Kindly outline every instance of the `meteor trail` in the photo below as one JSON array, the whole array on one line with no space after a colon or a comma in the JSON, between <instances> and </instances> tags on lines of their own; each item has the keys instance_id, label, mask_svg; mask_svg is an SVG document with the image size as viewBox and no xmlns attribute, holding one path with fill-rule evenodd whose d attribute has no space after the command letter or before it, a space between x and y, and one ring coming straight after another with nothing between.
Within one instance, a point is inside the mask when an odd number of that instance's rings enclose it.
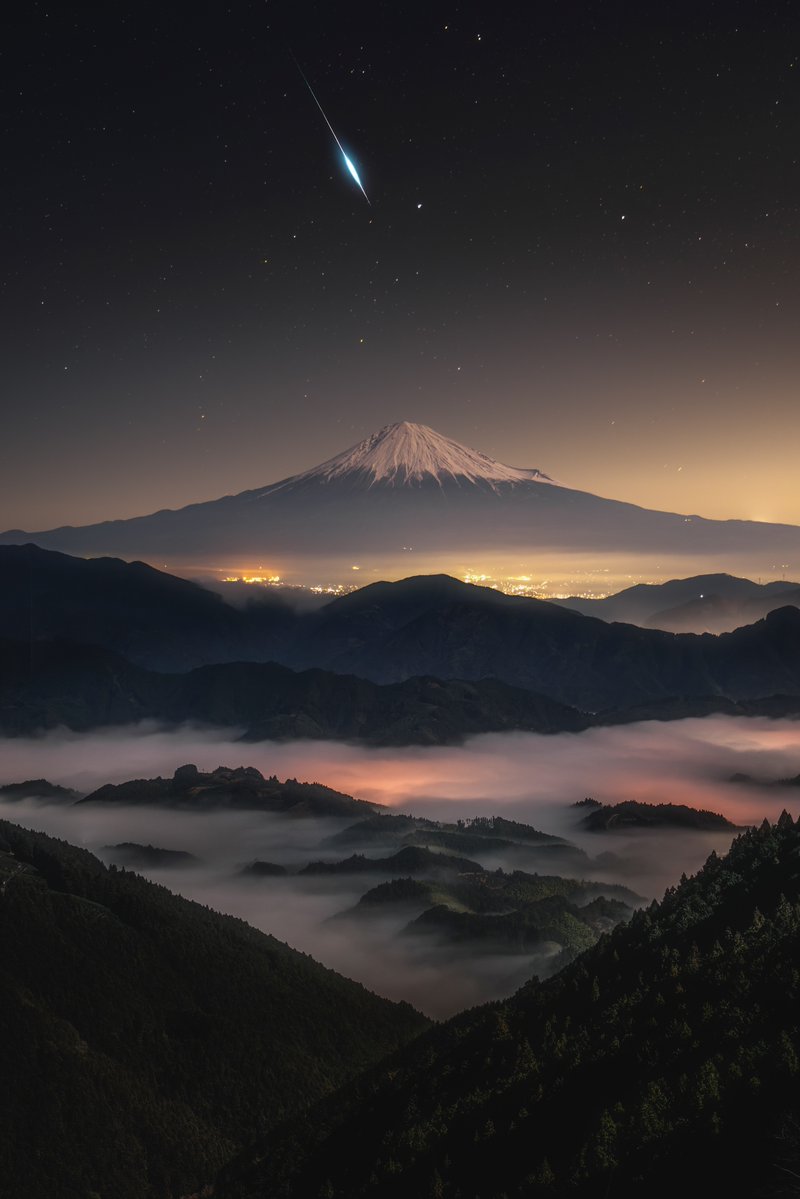
<instances>
[{"instance_id":1,"label":"meteor trail","mask_svg":"<svg viewBox=\"0 0 800 1199\"><path fill-rule=\"evenodd\" d=\"M325 121L341 153L348 170L367 202L371 206L369 199L358 174L356 167L346 153L337 135L325 113L305 74L293 54L291 55L300 74Z\"/></svg>"}]
</instances>

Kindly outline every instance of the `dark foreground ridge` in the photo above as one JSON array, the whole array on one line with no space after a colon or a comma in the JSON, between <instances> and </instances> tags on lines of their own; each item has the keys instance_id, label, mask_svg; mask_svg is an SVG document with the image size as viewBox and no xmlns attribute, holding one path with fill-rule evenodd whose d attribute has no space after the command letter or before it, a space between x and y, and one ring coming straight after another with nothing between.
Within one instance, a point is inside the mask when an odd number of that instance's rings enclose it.
<instances>
[{"instance_id":1,"label":"dark foreground ridge","mask_svg":"<svg viewBox=\"0 0 800 1199\"><path fill-rule=\"evenodd\" d=\"M335 1088L419 1032L427 1022L408 1005L389 1003L248 925L178 897L130 872L106 868L88 852L0 821L0 1020L4 1031L3 1086L0 1090L0 1153L3 1195L76 1199L98 1195L126 1199L164 1199L194 1192L235 1152L264 1131Z\"/></svg>"},{"instance_id":2,"label":"dark foreground ridge","mask_svg":"<svg viewBox=\"0 0 800 1199\"><path fill-rule=\"evenodd\" d=\"M800 1105L800 1032L798 1025L800 930L800 829L785 812L778 824L742 833L724 859L712 854L702 871L620 926L548 982L525 985L512 999L460 1014L282 1129L223 1171L214 1193L220 1199L293 1199L324 1195L330 1199L402 1199L410 1195L451 1199L493 1199L567 1195L584 1197L730 1193L749 1197L792 1194L800 1157L797 1110Z\"/></svg>"}]
</instances>

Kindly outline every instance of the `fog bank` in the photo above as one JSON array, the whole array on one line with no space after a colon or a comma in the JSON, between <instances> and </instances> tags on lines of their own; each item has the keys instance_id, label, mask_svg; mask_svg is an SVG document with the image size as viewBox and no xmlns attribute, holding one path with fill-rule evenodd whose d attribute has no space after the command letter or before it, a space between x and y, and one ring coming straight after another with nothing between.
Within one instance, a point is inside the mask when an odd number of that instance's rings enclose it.
<instances>
[{"instance_id":1,"label":"fog bank","mask_svg":"<svg viewBox=\"0 0 800 1199\"><path fill-rule=\"evenodd\" d=\"M452 748L368 749L332 743L241 744L236 730L187 728L169 733L148 725L84 736L62 732L39 738L0 740L0 784L39 777L86 792L104 783L170 774L187 761L209 771L219 764L256 766L262 773L321 782L342 791L418 815L450 820L477 815L506 815L569 839L588 854L579 869L562 867L533 851L526 862L500 851L479 857L485 867L568 874L606 883L623 883L648 899L700 866L712 848L724 853L733 834L655 830L592 834L580 829L581 811L571 806L586 795L608 804L627 799L687 804L720 812L739 825L777 817L783 807L800 813L800 788L765 784L800 772L800 722L713 717L669 723L654 722L554 736L527 734L487 735ZM388 876L299 876L296 871L315 859L338 860L355 850L379 857L371 846L326 847L327 838L347 827L352 820L283 818L252 811L185 812L147 806L77 805L28 801L0 803L0 816L89 848L109 860L103 847L125 841L190 852L200 861L182 869L148 869L141 872L188 897L240 917L390 998L407 999L436 1017L511 992L535 971L546 971L549 949L537 954L467 954L434 947L398 933L410 915L395 911L377 920L341 920L365 892ZM252 880L240 877L241 866L256 859L277 863L291 872L285 877ZM746 784L729 782L734 773L745 773L766 782Z\"/></svg>"}]
</instances>

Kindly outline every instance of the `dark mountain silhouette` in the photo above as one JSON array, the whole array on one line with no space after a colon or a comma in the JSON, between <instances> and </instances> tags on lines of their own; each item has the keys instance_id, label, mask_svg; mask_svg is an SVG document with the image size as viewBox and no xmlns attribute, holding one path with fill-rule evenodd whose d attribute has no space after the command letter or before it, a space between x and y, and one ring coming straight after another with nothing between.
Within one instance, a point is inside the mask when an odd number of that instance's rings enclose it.
<instances>
[{"instance_id":1,"label":"dark mountain silhouette","mask_svg":"<svg viewBox=\"0 0 800 1199\"><path fill-rule=\"evenodd\" d=\"M285 876L288 872L285 866L261 860L256 860L243 866L238 872L237 877L255 880Z\"/></svg>"},{"instance_id":2,"label":"dark mountain silhouette","mask_svg":"<svg viewBox=\"0 0 800 1199\"><path fill-rule=\"evenodd\" d=\"M125 842L112 845L103 846L101 851L107 860L118 866L133 870L140 869L144 870L166 868L170 869L175 868L179 869L199 865L201 861L194 855L186 851L156 847L150 844Z\"/></svg>"},{"instance_id":3,"label":"dark mountain silhouette","mask_svg":"<svg viewBox=\"0 0 800 1199\"><path fill-rule=\"evenodd\" d=\"M0 799L7 801L19 801L30 798L50 800L62 800L66 802L73 802L80 797L80 792L52 783L45 779L37 779L11 783L0 786Z\"/></svg>"},{"instance_id":4,"label":"dark mountain silhouette","mask_svg":"<svg viewBox=\"0 0 800 1199\"><path fill-rule=\"evenodd\" d=\"M459 949L472 955L482 953L509 953L526 954L547 948L554 951L555 965L560 969L575 954L593 945L599 933L608 931L621 921L630 918L631 910L616 900L594 901L581 909L564 896L554 895L513 909L492 913L457 910L447 903L438 902L409 923L403 931L405 936L428 942L437 948Z\"/></svg>"},{"instance_id":5,"label":"dark mountain silhouette","mask_svg":"<svg viewBox=\"0 0 800 1199\"><path fill-rule=\"evenodd\" d=\"M770 611L786 605L800 606L800 588L796 582L776 581L763 584L725 574L714 574L671 580L662 584L639 584L607 597L595 600L578 597L550 600L554 604L611 622L618 621L675 632L718 633L729 631L762 618Z\"/></svg>"},{"instance_id":6,"label":"dark mountain silhouette","mask_svg":"<svg viewBox=\"0 0 800 1199\"><path fill-rule=\"evenodd\" d=\"M346 859L333 862L324 860L312 861L298 873L302 875L324 876L329 875L369 874L400 876L423 874L427 876L441 874L482 872L483 867L477 862L450 854L434 852L424 847L409 845L388 856L372 858L362 854L355 854Z\"/></svg>"},{"instance_id":7,"label":"dark mountain silhouette","mask_svg":"<svg viewBox=\"0 0 800 1199\"><path fill-rule=\"evenodd\" d=\"M62 726L78 731L127 724L149 718L175 725L187 721L242 728L244 740L345 739L385 745L456 743L472 733L524 729L543 732L583 729L588 718L565 705L494 680L466 682L419 678L388 686L317 670L298 673L273 663L229 663L174 675L160 674L134 666L117 655L96 647L43 642L32 645L0 641L0 732L22 734Z\"/></svg>"},{"instance_id":8,"label":"dark mountain silhouette","mask_svg":"<svg viewBox=\"0 0 800 1199\"><path fill-rule=\"evenodd\" d=\"M273 776L266 779L255 767L219 768L209 772L201 772L191 763L178 768L171 778L139 779L117 784L105 784L77 802L84 804L152 805L198 811L220 809L253 810L289 816L329 816L357 818L376 811L380 805L354 798L317 783L299 782L293 778L282 782Z\"/></svg>"},{"instance_id":9,"label":"dark mountain silhouette","mask_svg":"<svg viewBox=\"0 0 800 1199\"><path fill-rule=\"evenodd\" d=\"M0 637L16 640L57 640L98 645L114 650L137 664L163 670L184 670L207 662L269 657L271 641L292 627L294 612L275 592L263 595L254 615L226 604L222 597L202 587L139 562L126 562L112 558L82 559L28 545L0 547Z\"/></svg>"},{"instance_id":10,"label":"dark mountain silhouette","mask_svg":"<svg viewBox=\"0 0 800 1199\"><path fill-rule=\"evenodd\" d=\"M619 803L593 805L590 811L581 819L581 827L596 832L632 828L671 828L704 831L736 831L737 827L721 814L673 803L653 804L636 801L624 801Z\"/></svg>"},{"instance_id":11,"label":"dark mountain silhouette","mask_svg":"<svg viewBox=\"0 0 800 1199\"><path fill-rule=\"evenodd\" d=\"M427 672L441 678L477 679L491 677L550 696L572 706L596 711L677 697L721 696L736 700L800 692L800 610L790 607L777 610L756 624L719 637L675 634L594 620L541 601L511 596L448 579L421 577L390 584L376 584L333 602L308 619L306 637L288 654L294 666L317 665L381 682L392 682Z\"/></svg>"},{"instance_id":12,"label":"dark mountain silhouette","mask_svg":"<svg viewBox=\"0 0 800 1199\"><path fill-rule=\"evenodd\" d=\"M549 628L525 611L498 618L476 605L459 605L454 612L433 611L415 626L352 652L364 674L400 676L399 682L380 684L362 678L319 670L294 671L274 663L227 663L172 675L145 670L102 648L59 643L0 642L0 732L19 735L62 726L79 731L156 719L172 726L188 721L239 728L245 740L344 739L379 745L452 744L476 733L518 730L540 732L578 731L591 725L714 714L785 716L800 711L800 610L780 609L757 624L719 637L673 636L556 612L580 624ZM403 676L431 662L442 675L463 671L477 676L470 680ZM497 667L515 682L479 677L490 670L493 646ZM565 699L599 710L593 716L570 705ZM547 687L556 692L555 700L540 693ZM589 633L582 641L571 635Z\"/></svg>"},{"instance_id":13,"label":"dark mountain silhouette","mask_svg":"<svg viewBox=\"0 0 800 1199\"><path fill-rule=\"evenodd\" d=\"M63 723L74 729L154 717L170 721L189 719L242 726L250 737L336 736L395 743L452 741L474 732L524 727L541 731L582 727L587 718L552 706L536 695L578 710L605 714L605 720L698 715L776 696L800 696L800 611L792 605L774 610L764 620L722 636L676 634L594 619L543 601L510 596L443 576L417 576L395 583L376 583L303 614L271 602L239 611L195 585L138 565L106 560L84 561L30 547L0 547L0 634L15 633L26 641L3 647L1 727L16 732ZM317 669L353 678L282 672L276 661L295 670ZM369 683L404 684L398 692L375 692ZM155 676L153 662L160 672L180 668L186 673ZM509 693L508 686L534 693L534 697ZM74 649L81 642L106 649ZM49 645L45 632L61 641Z\"/></svg>"},{"instance_id":14,"label":"dark mountain silhouette","mask_svg":"<svg viewBox=\"0 0 800 1199\"><path fill-rule=\"evenodd\" d=\"M588 882L575 878L499 870L487 871L475 863L468 863L469 868L432 878L395 877L368 890L354 907L335 916L336 921L361 922L392 915L408 921L401 934L415 939L422 949L448 952L524 954L545 950L547 958L538 969L552 973L630 914L645 900L622 886Z\"/></svg>"},{"instance_id":15,"label":"dark mountain silhouette","mask_svg":"<svg viewBox=\"0 0 800 1199\"><path fill-rule=\"evenodd\" d=\"M375 853L392 853L382 861L399 866L409 860L417 865L402 868L401 873L416 874L422 864L439 860L443 854L453 855L448 861L471 861L476 858L496 864L501 859L534 868L578 870L586 868L587 855L568 841L521 822L497 816L477 816L467 820L445 821L391 812L381 812L364 818L330 836L325 843L327 848L348 848L359 854L366 848Z\"/></svg>"}]
</instances>

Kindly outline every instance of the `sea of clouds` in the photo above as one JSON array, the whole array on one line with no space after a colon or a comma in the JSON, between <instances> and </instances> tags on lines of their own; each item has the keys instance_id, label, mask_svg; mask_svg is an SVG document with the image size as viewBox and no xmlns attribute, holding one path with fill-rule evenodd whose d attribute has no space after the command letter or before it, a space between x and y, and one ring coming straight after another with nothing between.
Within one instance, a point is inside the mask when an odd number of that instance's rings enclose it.
<instances>
[{"instance_id":1,"label":"sea of clouds","mask_svg":"<svg viewBox=\"0 0 800 1199\"><path fill-rule=\"evenodd\" d=\"M784 806L796 817L800 811L800 787L773 784L800 773L800 722L713 717L665 723L653 722L553 736L520 733L478 736L457 747L372 749L332 742L240 743L238 730L187 727L170 731L147 725L86 735L58 731L37 738L0 739L0 784L41 777L86 793L107 782L172 775L177 766L193 761L203 771L221 765L253 765L264 773L316 782L399 811L448 820L479 815L505 815L567 838L587 853L583 878L624 884L648 900L702 865L712 848L724 853L733 834L663 831L594 834L581 830L575 802L589 796L607 804L627 799L685 804L720 812L739 825L777 818ZM80 805L32 800L0 803L0 816L82 845L108 860L107 845L135 842L191 852L199 861L191 867L141 871L181 894L243 919L388 997L407 1000L436 1017L511 992L533 973L547 974L549 954L506 955L451 952L399 934L407 914L367 922L343 919L365 890L383 879L359 876L297 877L251 880L238 876L242 865L255 859L277 862L294 872L311 860L344 858L352 850L325 847L326 839L349 823L330 819L287 819L250 811L186 812L153 807ZM547 864L534 855L524 868L546 872ZM520 867L499 853L489 866ZM755 782L730 782L733 774L748 774Z\"/></svg>"}]
</instances>

